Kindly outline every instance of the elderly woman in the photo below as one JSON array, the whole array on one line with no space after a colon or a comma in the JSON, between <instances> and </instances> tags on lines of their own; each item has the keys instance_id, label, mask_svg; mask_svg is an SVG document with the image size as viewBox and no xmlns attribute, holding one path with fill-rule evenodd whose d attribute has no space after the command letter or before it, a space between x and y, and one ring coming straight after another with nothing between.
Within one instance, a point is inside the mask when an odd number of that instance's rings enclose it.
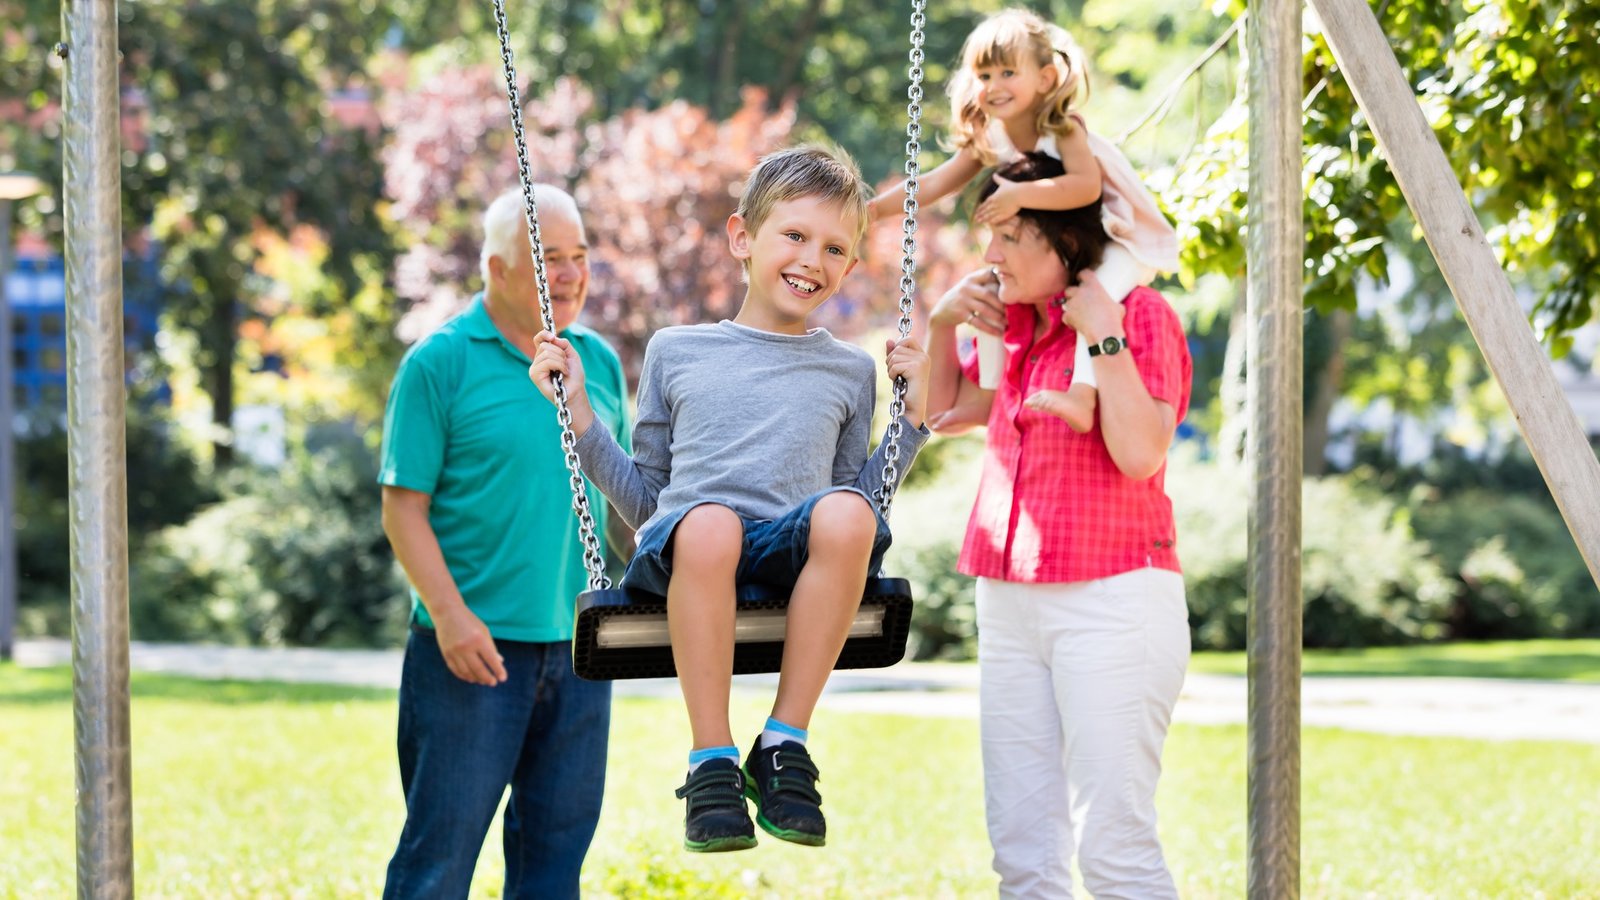
<instances>
[{"instance_id":1,"label":"elderly woman","mask_svg":"<svg viewBox=\"0 0 1600 900\"><path fill-rule=\"evenodd\" d=\"M1154 801L1162 748L1189 656L1186 607L1170 501L1163 488L1166 453L1189 401L1191 365L1179 317L1157 291L1137 287L1121 304L1106 295L1090 272L1107 241L1097 206L1076 210L1025 210L994 228L985 258L990 267L968 275L940 299L931 314L929 351L934 363L928 424L946 433L988 425L981 481L958 568L977 579L982 735L987 820L1002 897L1067 897L1071 894L1069 863L1075 850L1086 887L1094 897L1177 897L1158 839ZM1087 433L1077 433L1060 417L1079 333L1089 342L1099 393L1098 420ZM995 391L979 389L976 358L959 359L954 330L963 323L1003 337L1006 363ZM1030 181L1062 175L1060 161L1031 153L999 170L1010 181Z\"/></svg>"}]
</instances>

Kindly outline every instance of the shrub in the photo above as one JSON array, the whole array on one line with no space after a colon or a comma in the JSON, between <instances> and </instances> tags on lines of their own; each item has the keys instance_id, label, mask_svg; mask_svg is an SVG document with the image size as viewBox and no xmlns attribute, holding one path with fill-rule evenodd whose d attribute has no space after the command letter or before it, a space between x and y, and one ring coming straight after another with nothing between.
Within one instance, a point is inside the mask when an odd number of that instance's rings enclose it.
<instances>
[{"instance_id":1,"label":"shrub","mask_svg":"<svg viewBox=\"0 0 1600 900\"><path fill-rule=\"evenodd\" d=\"M886 574L910 581L915 602L907 656L914 659L970 659L976 656L976 621L973 592L974 580L955 571L980 472L981 436L936 439L920 453L905 484L898 494L892 510L894 541L883 566Z\"/></svg>"},{"instance_id":2,"label":"shrub","mask_svg":"<svg viewBox=\"0 0 1600 900\"><path fill-rule=\"evenodd\" d=\"M20 634L69 634L70 557L68 451L66 428L58 418L35 414L17 441L16 505L15 518L20 579L18 597ZM174 437L169 423L142 403L130 404L126 425L127 533L130 561L144 556L147 537L165 527L187 520L197 508L216 499L216 490L187 451Z\"/></svg>"},{"instance_id":3,"label":"shrub","mask_svg":"<svg viewBox=\"0 0 1600 900\"><path fill-rule=\"evenodd\" d=\"M381 524L381 498L371 451L349 438L313 452L301 452L279 471L241 468L230 477L223 500L182 525L164 530L136 571L131 612L135 633L147 638L262 644L363 646L391 645L398 640L409 600Z\"/></svg>"},{"instance_id":4,"label":"shrub","mask_svg":"<svg viewBox=\"0 0 1600 900\"><path fill-rule=\"evenodd\" d=\"M961 544L946 540L912 551L903 577L911 579L915 602L907 655L914 660L942 659L963 660L976 658L977 630L974 597L975 580L955 570Z\"/></svg>"},{"instance_id":5,"label":"shrub","mask_svg":"<svg viewBox=\"0 0 1600 900\"><path fill-rule=\"evenodd\" d=\"M1392 501L1360 487L1349 475L1306 480L1302 500L1302 579L1305 646L1345 647L1424 640L1441 636L1451 593L1426 544L1413 537L1405 511ZM1181 560L1185 573L1195 648L1240 650L1245 645L1248 566L1248 473L1241 467L1203 465L1177 458L1167 474L1167 487L1174 500Z\"/></svg>"},{"instance_id":6,"label":"shrub","mask_svg":"<svg viewBox=\"0 0 1600 900\"><path fill-rule=\"evenodd\" d=\"M1414 492L1409 503L1416 530L1429 541L1452 584L1448 621L1452 638L1467 639L1600 635L1600 595L1553 501L1541 487L1515 493L1475 488L1445 493L1423 487Z\"/></svg>"}]
</instances>

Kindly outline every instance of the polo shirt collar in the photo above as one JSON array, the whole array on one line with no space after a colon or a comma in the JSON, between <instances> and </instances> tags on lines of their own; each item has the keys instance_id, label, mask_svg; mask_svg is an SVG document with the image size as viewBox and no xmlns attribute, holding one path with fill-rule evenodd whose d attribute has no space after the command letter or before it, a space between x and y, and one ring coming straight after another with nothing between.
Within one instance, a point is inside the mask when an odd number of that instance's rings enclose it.
<instances>
[{"instance_id":1,"label":"polo shirt collar","mask_svg":"<svg viewBox=\"0 0 1600 900\"><path fill-rule=\"evenodd\" d=\"M461 323L463 331L471 338L482 340L499 340L504 338L495 326L484 303L484 295L480 292L474 295L462 317Z\"/></svg>"}]
</instances>

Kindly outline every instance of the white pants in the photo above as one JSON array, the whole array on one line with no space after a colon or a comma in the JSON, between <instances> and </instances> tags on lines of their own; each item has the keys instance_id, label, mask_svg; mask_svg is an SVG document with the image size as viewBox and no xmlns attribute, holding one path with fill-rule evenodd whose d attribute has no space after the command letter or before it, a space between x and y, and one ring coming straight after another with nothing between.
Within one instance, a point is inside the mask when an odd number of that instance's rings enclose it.
<instances>
[{"instance_id":1,"label":"white pants","mask_svg":"<svg viewBox=\"0 0 1600 900\"><path fill-rule=\"evenodd\" d=\"M1096 898L1177 898L1158 840L1154 802L1163 744L1191 651L1182 576L1166 570L1146 568L1095 581L1060 584L1026 584L979 578L976 592L980 669L981 732L987 821L1002 898L1069 898L1072 894L1069 862L1075 851L1085 887Z\"/></svg>"}]
</instances>

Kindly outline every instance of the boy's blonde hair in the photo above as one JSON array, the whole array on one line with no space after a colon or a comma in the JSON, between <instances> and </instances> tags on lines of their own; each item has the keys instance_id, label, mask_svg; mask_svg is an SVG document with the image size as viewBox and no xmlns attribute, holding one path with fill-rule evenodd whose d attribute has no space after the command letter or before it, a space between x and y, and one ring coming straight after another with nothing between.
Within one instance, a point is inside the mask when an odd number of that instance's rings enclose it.
<instances>
[{"instance_id":1,"label":"boy's blonde hair","mask_svg":"<svg viewBox=\"0 0 1600 900\"><path fill-rule=\"evenodd\" d=\"M736 210L751 235L755 234L778 202L811 197L838 204L845 215L854 214L856 218L855 244L851 247L852 253L868 227L868 205L872 194L857 165L847 152L834 146L812 143L773 152L761 158L747 180Z\"/></svg>"},{"instance_id":2,"label":"boy's blonde hair","mask_svg":"<svg viewBox=\"0 0 1600 900\"><path fill-rule=\"evenodd\" d=\"M955 149L970 149L984 167L997 163L997 154L989 138L989 117L978 102L980 86L975 70L992 65L1013 66L1025 58L1040 67L1054 66L1058 76L1052 89L1040 98L1036 126L1040 134L1064 135L1076 128L1073 112L1089 98L1089 80L1085 57L1081 48L1065 30L1024 9L1008 9L988 17L975 28L963 44L960 67L947 88L952 104L952 142Z\"/></svg>"}]
</instances>

